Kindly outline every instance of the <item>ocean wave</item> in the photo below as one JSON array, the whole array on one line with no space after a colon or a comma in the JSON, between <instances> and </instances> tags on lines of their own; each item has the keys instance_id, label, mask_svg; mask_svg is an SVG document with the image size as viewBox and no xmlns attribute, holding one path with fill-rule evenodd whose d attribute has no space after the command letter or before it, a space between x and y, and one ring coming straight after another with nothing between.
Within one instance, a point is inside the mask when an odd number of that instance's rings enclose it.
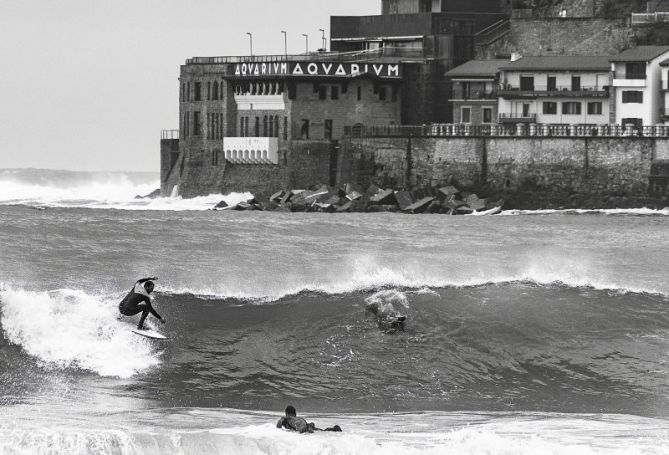
<instances>
[{"instance_id":1,"label":"ocean wave","mask_svg":"<svg viewBox=\"0 0 669 455\"><path fill-rule=\"evenodd\" d=\"M230 206L249 199L253 196L249 193L214 194L188 199L177 197L138 198L136 196L145 196L160 188L160 181L154 174L144 173L102 172L78 172L20 169L22 170L0 170L0 205L22 205L38 209L53 208L80 208L130 210L182 211L193 210L210 210L223 199Z\"/></svg>"},{"instance_id":2,"label":"ocean wave","mask_svg":"<svg viewBox=\"0 0 669 455\"><path fill-rule=\"evenodd\" d=\"M548 209L526 210L511 209L503 211L499 214L507 216L528 215L553 215L557 214L564 215L616 215L639 216L669 216L669 206L662 209L653 209L645 208L625 209Z\"/></svg>"},{"instance_id":3,"label":"ocean wave","mask_svg":"<svg viewBox=\"0 0 669 455\"><path fill-rule=\"evenodd\" d=\"M12 289L0 291L0 326L2 334L7 341L20 347L47 367L83 369L104 376L126 378L159 364L160 360L150 343L133 334L130 325L117 319L117 305L89 295L81 291L67 289L48 292L34 292Z\"/></svg>"}]
</instances>

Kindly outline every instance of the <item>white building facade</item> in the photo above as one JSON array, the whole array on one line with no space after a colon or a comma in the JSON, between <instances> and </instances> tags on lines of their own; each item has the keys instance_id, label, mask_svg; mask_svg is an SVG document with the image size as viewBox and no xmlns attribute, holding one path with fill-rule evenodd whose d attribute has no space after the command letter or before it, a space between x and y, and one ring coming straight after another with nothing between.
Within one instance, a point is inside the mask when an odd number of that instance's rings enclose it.
<instances>
[{"instance_id":1,"label":"white building facade","mask_svg":"<svg viewBox=\"0 0 669 455\"><path fill-rule=\"evenodd\" d=\"M569 125L600 125L609 123L609 107L610 65L608 56L545 56L543 57L522 57L508 63L500 68L499 115L499 123L527 123Z\"/></svg>"},{"instance_id":2,"label":"white building facade","mask_svg":"<svg viewBox=\"0 0 669 455\"><path fill-rule=\"evenodd\" d=\"M667 119L663 119L664 109L667 105L662 92L663 88L663 72L662 65L669 57L669 46L639 46L627 50L611 59L612 86L611 101L611 109L612 113L610 122L621 125L633 125L637 127L656 125Z\"/></svg>"}]
</instances>

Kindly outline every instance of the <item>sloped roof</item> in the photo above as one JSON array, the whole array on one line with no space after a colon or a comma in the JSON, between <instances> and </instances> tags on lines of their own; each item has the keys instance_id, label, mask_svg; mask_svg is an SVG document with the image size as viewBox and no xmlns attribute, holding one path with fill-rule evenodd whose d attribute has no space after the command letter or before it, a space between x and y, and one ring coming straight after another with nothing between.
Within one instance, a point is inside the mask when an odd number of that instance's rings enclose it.
<instances>
[{"instance_id":1,"label":"sloped roof","mask_svg":"<svg viewBox=\"0 0 669 455\"><path fill-rule=\"evenodd\" d=\"M610 61L615 62L647 62L656 58L669 51L669 46L647 45L639 46L624 51L616 56L612 57Z\"/></svg>"},{"instance_id":2,"label":"sloped roof","mask_svg":"<svg viewBox=\"0 0 669 455\"><path fill-rule=\"evenodd\" d=\"M610 56L542 56L540 57L523 57L513 62L508 62L499 69L507 71L607 71L610 69Z\"/></svg>"},{"instance_id":3,"label":"sloped roof","mask_svg":"<svg viewBox=\"0 0 669 455\"><path fill-rule=\"evenodd\" d=\"M493 59L489 60L471 60L457 67L452 69L446 73L446 76L451 77L483 77L487 76L494 77L499 72L499 68L509 61L505 59Z\"/></svg>"}]
</instances>

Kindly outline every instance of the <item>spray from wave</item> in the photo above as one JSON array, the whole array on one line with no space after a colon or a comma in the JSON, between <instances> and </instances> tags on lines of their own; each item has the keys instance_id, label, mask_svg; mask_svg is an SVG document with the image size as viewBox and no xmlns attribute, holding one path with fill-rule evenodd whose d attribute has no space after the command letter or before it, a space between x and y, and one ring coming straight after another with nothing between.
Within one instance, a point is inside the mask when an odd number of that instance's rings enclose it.
<instances>
[{"instance_id":1,"label":"spray from wave","mask_svg":"<svg viewBox=\"0 0 669 455\"><path fill-rule=\"evenodd\" d=\"M91 371L102 376L126 378L159 364L159 360L150 343L133 334L130 325L117 319L116 305L75 290L61 290L49 292L31 292L20 290L8 290L0 292L0 328L5 339L16 345L48 367L65 368L76 368Z\"/></svg>"},{"instance_id":2,"label":"spray from wave","mask_svg":"<svg viewBox=\"0 0 669 455\"><path fill-rule=\"evenodd\" d=\"M82 208L132 210L168 210L173 211L196 210L209 210L222 200L229 204L233 205L252 197L250 193L235 193L228 195L215 194L189 199L183 199L177 196L171 197L146 197L161 187L159 177L154 173L108 172L83 172L30 169L0 169L0 205L24 205L40 208Z\"/></svg>"}]
</instances>

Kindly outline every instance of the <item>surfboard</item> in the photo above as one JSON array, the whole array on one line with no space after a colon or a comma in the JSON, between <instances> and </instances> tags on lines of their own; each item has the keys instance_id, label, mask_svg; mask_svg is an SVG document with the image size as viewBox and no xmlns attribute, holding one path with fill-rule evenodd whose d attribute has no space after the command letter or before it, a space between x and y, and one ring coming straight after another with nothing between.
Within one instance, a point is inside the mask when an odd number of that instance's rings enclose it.
<instances>
[{"instance_id":1,"label":"surfboard","mask_svg":"<svg viewBox=\"0 0 669 455\"><path fill-rule=\"evenodd\" d=\"M148 329L141 330L137 329L132 329L132 332L139 335L152 339L161 340L165 340L168 338L163 335L155 331Z\"/></svg>"}]
</instances>

